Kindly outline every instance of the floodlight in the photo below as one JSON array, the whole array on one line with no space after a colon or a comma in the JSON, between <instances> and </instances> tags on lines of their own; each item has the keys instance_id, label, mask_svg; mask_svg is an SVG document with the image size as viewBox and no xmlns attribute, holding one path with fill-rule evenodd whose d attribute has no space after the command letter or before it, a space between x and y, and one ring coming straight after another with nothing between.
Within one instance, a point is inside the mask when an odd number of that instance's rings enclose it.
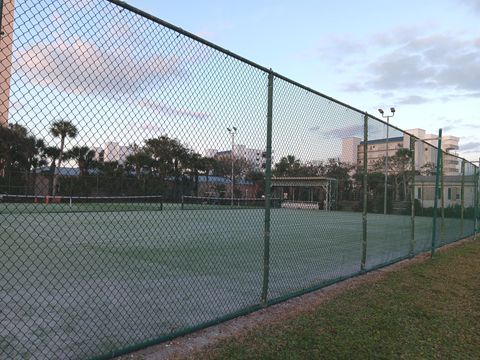
<instances>
[{"instance_id":1,"label":"floodlight","mask_svg":"<svg viewBox=\"0 0 480 360\"><path fill-rule=\"evenodd\" d=\"M396 108L392 107L390 109L392 113L395 113L395 109Z\"/></svg>"},{"instance_id":2,"label":"floodlight","mask_svg":"<svg viewBox=\"0 0 480 360\"><path fill-rule=\"evenodd\" d=\"M378 109L379 112L382 116L384 113L385 112L381 109Z\"/></svg>"}]
</instances>

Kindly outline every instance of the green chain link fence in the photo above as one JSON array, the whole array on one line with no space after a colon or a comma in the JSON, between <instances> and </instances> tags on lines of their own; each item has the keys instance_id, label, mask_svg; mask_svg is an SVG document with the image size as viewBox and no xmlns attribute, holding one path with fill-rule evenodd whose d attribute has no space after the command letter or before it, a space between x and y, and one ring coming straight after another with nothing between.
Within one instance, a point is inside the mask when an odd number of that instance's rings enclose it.
<instances>
[{"instance_id":1,"label":"green chain link fence","mask_svg":"<svg viewBox=\"0 0 480 360\"><path fill-rule=\"evenodd\" d=\"M0 227L0 358L107 358L178 336L418 254L476 234L479 226L479 170L472 163L440 148L440 136L405 132L374 117L313 90L118 1L4 0L2 6L0 69Z\"/></svg>"}]
</instances>

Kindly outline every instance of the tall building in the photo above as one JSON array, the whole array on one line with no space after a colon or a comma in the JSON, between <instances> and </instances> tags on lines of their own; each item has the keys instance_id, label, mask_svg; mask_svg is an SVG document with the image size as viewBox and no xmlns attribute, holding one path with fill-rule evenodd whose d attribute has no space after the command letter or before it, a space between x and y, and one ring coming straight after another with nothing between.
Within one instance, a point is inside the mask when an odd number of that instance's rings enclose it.
<instances>
[{"instance_id":1,"label":"tall building","mask_svg":"<svg viewBox=\"0 0 480 360\"><path fill-rule=\"evenodd\" d=\"M393 156L401 148L410 149L410 136L406 134L402 136L398 136L387 138L375 139L367 141L368 161L368 166L370 170L376 162L384 160L388 144L388 152L389 156ZM426 142L415 142L415 157L416 169L420 169L423 166L429 163L435 164L437 154L433 147L425 146L425 143L427 143L437 147L438 135L428 134L424 129L414 128L405 131ZM456 175L460 173L461 169L461 164L459 160L456 156L455 150L458 150L460 138L454 136L448 135L442 137L442 149L453 156L444 156L444 175ZM356 137L342 138L342 149L341 160L345 162L359 166L363 165L363 142L361 138Z\"/></svg>"},{"instance_id":2,"label":"tall building","mask_svg":"<svg viewBox=\"0 0 480 360\"><path fill-rule=\"evenodd\" d=\"M127 146L121 145L116 142L106 142L103 147L97 148L95 150L96 154L95 159L101 162L105 161L106 162L111 162L116 161L120 164L124 164L126 160L129 155L133 154L133 150L131 146Z\"/></svg>"},{"instance_id":3,"label":"tall building","mask_svg":"<svg viewBox=\"0 0 480 360\"><path fill-rule=\"evenodd\" d=\"M7 126L8 122L10 101L10 84L12 65L13 26L14 24L14 0L2 0L0 4L2 8L0 12L1 16L0 43L0 126Z\"/></svg>"},{"instance_id":4,"label":"tall building","mask_svg":"<svg viewBox=\"0 0 480 360\"><path fill-rule=\"evenodd\" d=\"M357 137L348 137L350 138L346 138L342 139L342 152L340 160L345 163L352 164L357 164L358 148L361 142L361 139Z\"/></svg>"},{"instance_id":5,"label":"tall building","mask_svg":"<svg viewBox=\"0 0 480 360\"><path fill-rule=\"evenodd\" d=\"M236 144L233 148L233 154L235 158L240 158L244 159L251 164L253 169L257 171L263 171L265 167L266 163L266 155L264 150L258 149L249 148L245 145L240 144ZM232 153L232 150L224 150L208 149L205 153L206 156L211 157L222 157L220 156L230 157Z\"/></svg>"}]
</instances>

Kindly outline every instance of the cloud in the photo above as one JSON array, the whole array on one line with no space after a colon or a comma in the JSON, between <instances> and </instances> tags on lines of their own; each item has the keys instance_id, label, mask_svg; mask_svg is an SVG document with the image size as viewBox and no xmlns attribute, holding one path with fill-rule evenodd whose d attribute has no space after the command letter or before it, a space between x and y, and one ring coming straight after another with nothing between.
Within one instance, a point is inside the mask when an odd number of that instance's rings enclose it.
<instances>
[{"instance_id":1,"label":"cloud","mask_svg":"<svg viewBox=\"0 0 480 360\"><path fill-rule=\"evenodd\" d=\"M85 95L105 95L110 98L130 98L152 87L182 76L182 60L176 56L164 57L159 55L138 59L120 49L106 51L89 42L78 38L68 42L38 43L18 51L15 63L16 71L22 74L23 80L34 84L58 89L69 93Z\"/></svg>"},{"instance_id":2,"label":"cloud","mask_svg":"<svg viewBox=\"0 0 480 360\"><path fill-rule=\"evenodd\" d=\"M159 125L156 124L151 122L145 122L141 123L137 123L131 124L131 128L135 130L139 130L148 132L149 133L153 132L157 133L161 133L165 132L165 129Z\"/></svg>"},{"instance_id":3,"label":"cloud","mask_svg":"<svg viewBox=\"0 0 480 360\"><path fill-rule=\"evenodd\" d=\"M480 1L478 0L459 0L460 3L465 5L470 8L478 12L480 12Z\"/></svg>"},{"instance_id":4,"label":"cloud","mask_svg":"<svg viewBox=\"0 0 480 360\"><path fill-rule=\"evenodd\" d=\"M366 48L365 44L357 42L349 37L337 35L335 35L328 38L326 38L322 41L322 45L318 46L316 53L320 55L322 59L330 61L337 64L342 63L350 59L353 55L357 56L360 54L366 53Z\"/></svg>"},{"instance_id":5,"label":"cloud","mask_svg":"<svg viewBox=\"0 0 480 360\"><path fill-rule=\"evenodd\" d=\"M480 141L472 141L474 142L469 142L460 146L460 151L471 151L469 152L476 151L480 151Z\"/></svg>"},{"instance_id":6,"label":"cloud","mask_svg":"<svg viewBox=\"0 0 480 360\"><path fill-rule=\"evenodd\" d=\"M395 102L395 103L400 105L402 104L407 105L422 104L431 101L429 98L417 95L410 95L400 98L398 98Z\"/></svg>"},{"instance_id":7,"label":"cloud","mask_svg":"<svg viewBox=\"0 0 480 360\"><path fill-rule=\"evenodd\" d=\"M457 126L453 125L446 125L448 126L444 126L443 125L442 130L445 132L453 130L458 128Z\"/></svg>"},{"instance_id":8,"label":"cloud","mask_svg":"<svg viewBox=\"0 0 480 360\"><path fill-rule=\"evenodd\" d=\"M388 32L376 34L367 39L359 41L332 38L330 42L321 47L321 58L328 61L333 60L343 66L354 63L350 70L356 72L357 76L351 76L352 80L341 85L341 89L354 92L365 89L381 92L390 91L416 91L400 100L406 103L423 103L429 101L450 100L450 96L455 97L469 98L476 97L480 91L480 77L471 75L480 73L480 38L477 34L467 35L460 35L452 33L433 33L428 29L421 27L405 27L392 29ZM424 96L423 92L440 91L443 96L429 97ZM358 54L364 52L369 53L368 57L359 57Z\"/></svg>"},{"instance_id":9,"label":"cloud","mask_svg":"<svg viewBox=\"0 0 480 360\"><path fill-rule=\"evenodd\" d=\"M187 109L177 108L167 104L160 102L152 100L146 99L142 99L136 104L139 106L153 111L164 115L173 116L192 118L198 120L202 120L208 118L209 114L205 112L198 111L194 111Z\"/></svg>"},{"instance_id":10,"label":"cloud","mask_svg":"<svg viewBox=\"0 0 480 360\"><path fill-rule=\"evenodd\" d=\"M310 128L309 127L309 131L314 132L318 132L323 138L328 139L337 138L341 139L345 138L358 136L359 137L363 137L364 127L362 123L361 125L354 125L336 128L328 130L323 130L323 127L318 126Z\"/></svg>"}]
</instances>

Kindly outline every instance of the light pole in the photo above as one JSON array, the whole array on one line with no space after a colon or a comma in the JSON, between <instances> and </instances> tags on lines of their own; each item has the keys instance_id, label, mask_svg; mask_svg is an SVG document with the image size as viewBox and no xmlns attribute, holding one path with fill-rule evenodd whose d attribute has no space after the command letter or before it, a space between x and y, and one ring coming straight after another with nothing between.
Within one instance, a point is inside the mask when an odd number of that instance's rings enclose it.
<instances>
[{"instance_id":1,"label":"light pole","mask_svg":"<svg viewBox=\"0 0 480 360\"><path fill-rule=\"evenodd\" d=\"M235 160L234 151L235 141L235 137L237 130L236 126L231 128L227 128L227 129L230 134L232 139L231 158L232 162L231 173L231 204L233 207L234 199L234 164Z\"/></svg>"},{"instance_id":2,"label":"light pole","mask_svg":"<svg viewBox=\"0 0 480 360\"><path fill-rule=\"evenodd\" d=\"M382 117L387 119L386 138L385 160L385 165L384 184L384 213L386 216L387 212L387 189L388 167L388 153L389 131L389 121L390 117L393 117L395 113L395 108L391 106L390 111L391 111L391 115L384 115L384 113L383 109L378 109L379 113L383 116Z\"/></svg>"}]
</instances>

